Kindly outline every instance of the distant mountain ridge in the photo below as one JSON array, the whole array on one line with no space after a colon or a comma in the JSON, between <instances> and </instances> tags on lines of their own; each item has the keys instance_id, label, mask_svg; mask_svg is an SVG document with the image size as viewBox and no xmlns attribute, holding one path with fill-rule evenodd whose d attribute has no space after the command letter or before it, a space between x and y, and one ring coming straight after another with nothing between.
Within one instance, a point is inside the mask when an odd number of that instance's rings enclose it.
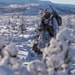
<instances>
[{"instance_id":1,"label":"distant mountain ridge","mask_svg":"<svg viewBox=\"0 0 75 75\"><path fill-rule=\"evenodd\" d=\"M13 13L18 12L18 15L20 13L24 15L37 15L38 13L46 8L50 8L49 5L53 5L52 6L54 9L55 10L60 14L65 14L63 15L68 14L75 14L75 5L63 4L59 4L53 3L49 1L45 1L33 0L27 0L27 3L21 4L22 3L19 4L15 2L15 4L13 3L7 3L9 4L1 2L0 3L0 15L2 13L3 14L7 13L11 13L15 14ZM21 0L23 1L25 0ZM1 1L2 0L0 0L0 1ZM5 0L3 0L3 1L4 1ZM9 1L10 0L8 0L8 1ZM18 0L16 0L16 1L17 1ZM31 2L30 3L30 1L31 1ZM4 6L3 7L3 5L4 5Z\"/></svg>"},{"instance_id":2,"label":"distant mountain ridge","mask_svg":"<svg viewBox=\"0 0 75 75\"><path fill-rule=\"evenodd\" d=\"M49 2L51 1L47 1L35 0L0 0L0 3L4 3L11 4L18 4L16 3L20 4L33 3L40 3Z\"/></svg>"}]
</instances>

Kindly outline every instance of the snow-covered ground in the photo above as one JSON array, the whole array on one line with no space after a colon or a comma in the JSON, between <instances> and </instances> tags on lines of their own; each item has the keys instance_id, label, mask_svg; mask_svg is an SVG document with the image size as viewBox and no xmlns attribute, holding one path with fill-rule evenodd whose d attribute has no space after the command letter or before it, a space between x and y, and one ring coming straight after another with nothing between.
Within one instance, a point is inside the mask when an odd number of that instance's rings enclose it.
<instances>
[{"instance_id":1,"label":"snow-covered ground","mask_svg":"<svg viewBox=\"0 0 75 75\"><path fill-rule=\"evenodd\" d=\"M31 46L31 45L33 42L33 40L35 36L35 30L37 27L37 23L39 22L39 18L36 18L39 16L23 16L25 15L21 16L22 15L18 16L12 16L14 17L10 16L0 16L0 28L1 32L0 30L1 35L5 36L7 41L11 42L15 42L17 46L18 46L23 49L25 50L29 49L28 50L32 47L28 47ZM20 28L22 27L20 27L22 24L23 22L25 29L24 28L24 32L22 35L21 30ZM28 44L29 46L27 46Z\"/></svg>"},{"instance_id":2,"label":"snow-covered ground","mask_svg":"<svg viewBox=\"0 0 75 75\"><path fill-rule=\"evenodd\" d=\"M40 18L41 14L39 14L38 15L40 9L41 10L43 7L43 10L45 6L47 6L46 4L44 7L44 5L40 7L39 4L30 4L25 6L24 4L23 6L19 5L11 5L4 7L4 9L9 8L7 11L10 12L9 10L12 8L13 10L13 8L17 11L16 14L18 15L13 15L16 13L11 12L13 13L5 13L2 15L0 15L0 35L4 37L7 45L10 43L15 43L18 48L18 53L17 57L23 62L24 66L28 65L30 61L35 60L37 59L42 60L42 55L38 55L32 51L32 47L34 42L35 42L36 36L37 35L36 32L37 27L40 22ZM70 12L69 11L70 15L65 13L64 11L65 14L66 15L61 15L62 19L62 27L61 25L60 30L65 28L67 27L73 29L75 29L75 14L74 14ZM14 72L8 68L6 71L6 67L5 66L1 66L0 69L1 69L0 71L4 72L3 69L4 67L6 72L8 70L8 72L11 71L9 72ZM21 15L19 12L17 8L23 8L23 10L26 9L26 11L24 12L21 12ZM8 50L7 48L9 47L12 51L12 47L11 45L6 48ZM36 11L35 9L37 9L35 8L39 9L39 10ZM25 15L22 15L22 13L24 13ZM27 13L29 15L26 15ZM15 73L11 74L14 75L14 74ZM61 75L63 74L58 74ZM32 5L32 9L31 7ZM3 9L2 7L1 9ZM57 11L59 11L58 9ZM63 10L65 11L67 10ZM74 11L73 9L72 11ZM33 12L34 10L34 14ZM38 12L37 14L37 11L38 11ZM38 62L37 60L36 62ZM22 74L24 75L24 73ZM43 75L42 73L41 75ZM62 8L62 5L61 6ZM61 14L61 11L60 12Z\"/></svg>"},{"instance_id":3,"label":"snow-covered ground","mask_svg":"<svg viewBox=\"0 0 75 75\"><path fill-rule=\"evenodd\" d=\"M26 57L31 50L34 40L35 42L36 35L36 31L37 27L40 22L40 17L38 15L34 16L27 16L21 15L17 16L17 15L12 16L8 15L10 16L6 15L8 16L2 15L0 15L0 35L1 35L5 37L7 41L12 42L14 42L19 48L19 55L22 60L22 58L26 58ZM61 29L65 29L63 28L68 27L74 29L75 29L75 24L74 26L75 22L75 15L64 15L66 16L62 16L63 22L61 27L59 28ZM22 35L20 27L22 24L23 22L25 29L24 28L24 32ZM30 58L31 59L33 59L34 56Z\"/></svg>"},{"instance_id":4,"label":"snow-covered ground","mask_svg":"<svg viewBox=\"0 0 75 75\"><path fill-rule=\"evenodd\" d=\"M22 60L24 64L28 64L29 62L33 60L38 59L42 60L42 56L35 54L37 53L32 52L32 47L36 37L36 29L39 23L40 19L38 16L39 15L33 16L26 16L22 15L16 16L18 15L13 16L7 15L8 16L2 15L0 15L0 35L4 36L5 37L7 42L9 43L14 42L15 43L17 47L19 47L18 57ZM60 29L65 29L63 28L68 27L74 29L75 29L75 24L74 26L75 22L75 15L64 15L66 16L62 16L63 22L62 27L61 25ZM25 27L23 35L20 29L20 27L22 24L23 23Z\"/></svg>"}]
</instances>

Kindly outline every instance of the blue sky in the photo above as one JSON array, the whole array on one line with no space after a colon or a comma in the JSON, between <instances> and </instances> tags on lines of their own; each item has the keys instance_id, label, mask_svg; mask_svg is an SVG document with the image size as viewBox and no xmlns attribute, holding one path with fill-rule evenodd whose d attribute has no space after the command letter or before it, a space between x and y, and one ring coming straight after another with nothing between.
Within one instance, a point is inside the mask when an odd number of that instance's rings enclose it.
<instances>
[{"instance_id":1,"label":"blue sky","mask_svg":"<svg viewBox=\"0 0 75 75\"><path fill-rule=\"evenodd\" d=\"M45 1L50 1L55 3L66 4L74 4L75 6L75 0L42 0Z\"/></svg>"}]
</instances>

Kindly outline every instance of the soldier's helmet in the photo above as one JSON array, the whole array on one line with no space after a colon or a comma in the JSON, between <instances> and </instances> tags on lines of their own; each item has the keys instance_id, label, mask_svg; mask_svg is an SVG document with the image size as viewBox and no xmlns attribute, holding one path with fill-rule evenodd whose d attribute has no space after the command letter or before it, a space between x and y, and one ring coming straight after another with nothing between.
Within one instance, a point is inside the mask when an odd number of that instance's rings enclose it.
<instances>
[{"instance_id":1,"label":"soldier's helmet","mask_svg":"<svg viewBox=\"0 0 75 75\"><path fill-rule=\"evenodd\" d=\"M51 12L46 9L44 11L44 16L47 20L50 16L51 14Z\"/></svg>"}]
</instances>

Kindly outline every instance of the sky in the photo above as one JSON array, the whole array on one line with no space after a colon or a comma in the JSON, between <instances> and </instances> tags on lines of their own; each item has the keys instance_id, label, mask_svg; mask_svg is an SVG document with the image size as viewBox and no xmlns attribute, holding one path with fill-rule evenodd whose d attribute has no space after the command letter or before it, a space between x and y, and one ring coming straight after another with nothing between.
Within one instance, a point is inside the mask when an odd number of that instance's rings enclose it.
<instances>
[{"instance_id":1,"label":"sky","mask_svg":"<svg viewBox=\"0 0 75 75\"><path fill-rule=\"evenodd\" d=\"M50 1L54 3L65 4L71 4L75 5L75 0L42 0L45 1Z\"/></svg>"}]
</instances>

